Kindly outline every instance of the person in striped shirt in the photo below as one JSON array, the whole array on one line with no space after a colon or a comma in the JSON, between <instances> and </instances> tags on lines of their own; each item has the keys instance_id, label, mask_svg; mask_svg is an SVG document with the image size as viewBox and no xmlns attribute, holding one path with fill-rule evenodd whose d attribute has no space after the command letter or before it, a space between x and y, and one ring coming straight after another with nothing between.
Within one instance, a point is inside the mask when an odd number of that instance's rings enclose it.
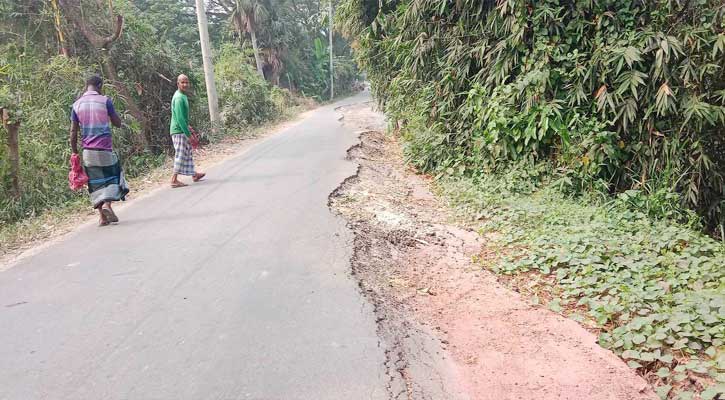
<instances>
[{"instance_id":1,"label":"person in striped shirt","mask_svg":"<svg viewBox=\"0 0 725 400\"><path fill-rule=\"evenodd\" d=\"M82 156L84 169L89 178L88 189L93 207L98 210L100 218L99 225L105 226L119 221L110 204L115 201L124 200L129 191L118 157L113 151L111 129L111 124L116 127L121 127L122 122L115 110L112 100L102 94L103 79L97 75L93 75L86 80L86 90L75 102L72 107L71 116L70 143L72 152L78 155L78 133L81 132Z\"/></svg>"}]
</instances>

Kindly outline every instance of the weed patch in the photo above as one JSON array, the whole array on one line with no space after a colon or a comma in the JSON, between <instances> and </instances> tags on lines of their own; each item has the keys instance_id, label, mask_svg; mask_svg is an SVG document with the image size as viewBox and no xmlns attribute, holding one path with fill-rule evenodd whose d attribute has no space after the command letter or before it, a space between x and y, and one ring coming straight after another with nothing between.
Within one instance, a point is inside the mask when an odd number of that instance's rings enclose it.
<instances>
[{"instance_id":1,"label":"weed patch","mask_svg":"<svg viewBox=\"0 0 725 400\"><path fill-rule=\"evenodd\" d=\"M656 386L661 398L687 399L698 393L701 399L713 399L725 389L725 246L690 227L663 220L653 220L640 211L633 211L618 202L602 205L595 201L569 198L550 186L519 192L508 189L516 186L515 171L505 176L491 176L474 181L470 179L449 179L440 181L443 193L467 216L482 221L481 233L492 232L489 253L495 254L494 261L483 261L486 267L504 276L543 275L534 286L553 280L556 290L545 291L549 308L555 311L583 310L586 315L574 314L592 321L600 328L599 344L612 350ZM533 301L538 301L538 292L533 290Z\"/></svg>"}]
</instances>

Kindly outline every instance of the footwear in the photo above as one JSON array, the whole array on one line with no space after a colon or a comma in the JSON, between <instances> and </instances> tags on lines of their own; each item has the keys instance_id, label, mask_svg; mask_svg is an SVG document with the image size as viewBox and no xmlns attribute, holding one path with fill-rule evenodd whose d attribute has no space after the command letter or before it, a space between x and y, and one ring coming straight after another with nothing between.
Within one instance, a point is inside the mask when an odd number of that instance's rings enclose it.
<instances>
[{"instance_id":1,"label":"footwear","mask_svg":"<svg viewBox=\"0 0 725 400\"><path fill-rule=\"evenodd\" d=\"M171 185L172 188L178 188L188 186L182 182L178 181L176 182L172 182Z\"/></svg>"},{"instance_id":2,"label":"footwear","mask_svg":"<svg viewBox=\"0 0 725 400\"><path fill-rule=\"evenodd\" d=\"M100 227L107 226L111 223L106 219L102 218L99 222L98 226Z\"/></svg>"},{"instance_id":3,"label":"footwear","mask_svg":"<svg viewBox=\"0 0 725 400\"><path fill-rule=\"evenodd\" d=\"M192 178L193 181L196 182L200 181L201 180L205 177L206 174L204 173L196 173Z\"/></svg>"},{"instance_id":4,"label":"footwear","mask_svg":"<svg viewBox=\"0 0 725 400\"><path fill-rule=\"evenodd\" d=\"M112 209L102 208L101 212L106 219L108 223L115 223L119 222L119 220Z\"/></svg>"}]
</instances>

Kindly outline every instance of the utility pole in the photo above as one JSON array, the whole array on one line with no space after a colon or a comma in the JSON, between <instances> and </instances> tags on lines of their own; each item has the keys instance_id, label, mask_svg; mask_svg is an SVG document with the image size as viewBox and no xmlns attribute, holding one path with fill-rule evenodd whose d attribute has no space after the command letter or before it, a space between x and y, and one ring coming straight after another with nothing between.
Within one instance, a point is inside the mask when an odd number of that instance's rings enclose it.
<instances>
[{"instance_id":1,"label":"utility pole","mask_svg":"<svg viewBox=\"0 0 725 400\"><path fill-rule=\"evenodd\" d=\"M201 46L205 79L210 117L212 124L212 129L215 129L220 121L219 114L217 93L215 84L214 71L211 56L211 52L209 40L207 17L205 11L204 0L196 0L196 9Z\"/></svg>"},{"instance_id":2,"label":"utility pole","mask_svg":"<svg viewBox=\"0 0 725 400\"><path fill-rule=\"evenodd\" d=\"M329 0L329 40L330 62L330 100L334 99L334 85L333 62L334 49L333 44L333 7L332 0Z\"/></svg>"}]
</instances>

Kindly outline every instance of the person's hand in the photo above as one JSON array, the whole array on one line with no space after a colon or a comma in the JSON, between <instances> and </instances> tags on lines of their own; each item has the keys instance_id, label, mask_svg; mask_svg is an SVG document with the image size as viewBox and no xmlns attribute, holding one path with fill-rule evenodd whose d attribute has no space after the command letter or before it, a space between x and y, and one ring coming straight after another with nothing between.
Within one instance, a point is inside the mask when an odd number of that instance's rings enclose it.
<instances>
[{"instance_id":1,"label":"person's hand","mask_svg":"<svg viewBox=\"0 0 725 400\"><path fill-rule=\"evenodd\" d=\"M189 140L193 150L197 149L199 146L199 138L196 132L194 131L192 131L192 133L189 138Z\"/></svg>"}]
</instances>

